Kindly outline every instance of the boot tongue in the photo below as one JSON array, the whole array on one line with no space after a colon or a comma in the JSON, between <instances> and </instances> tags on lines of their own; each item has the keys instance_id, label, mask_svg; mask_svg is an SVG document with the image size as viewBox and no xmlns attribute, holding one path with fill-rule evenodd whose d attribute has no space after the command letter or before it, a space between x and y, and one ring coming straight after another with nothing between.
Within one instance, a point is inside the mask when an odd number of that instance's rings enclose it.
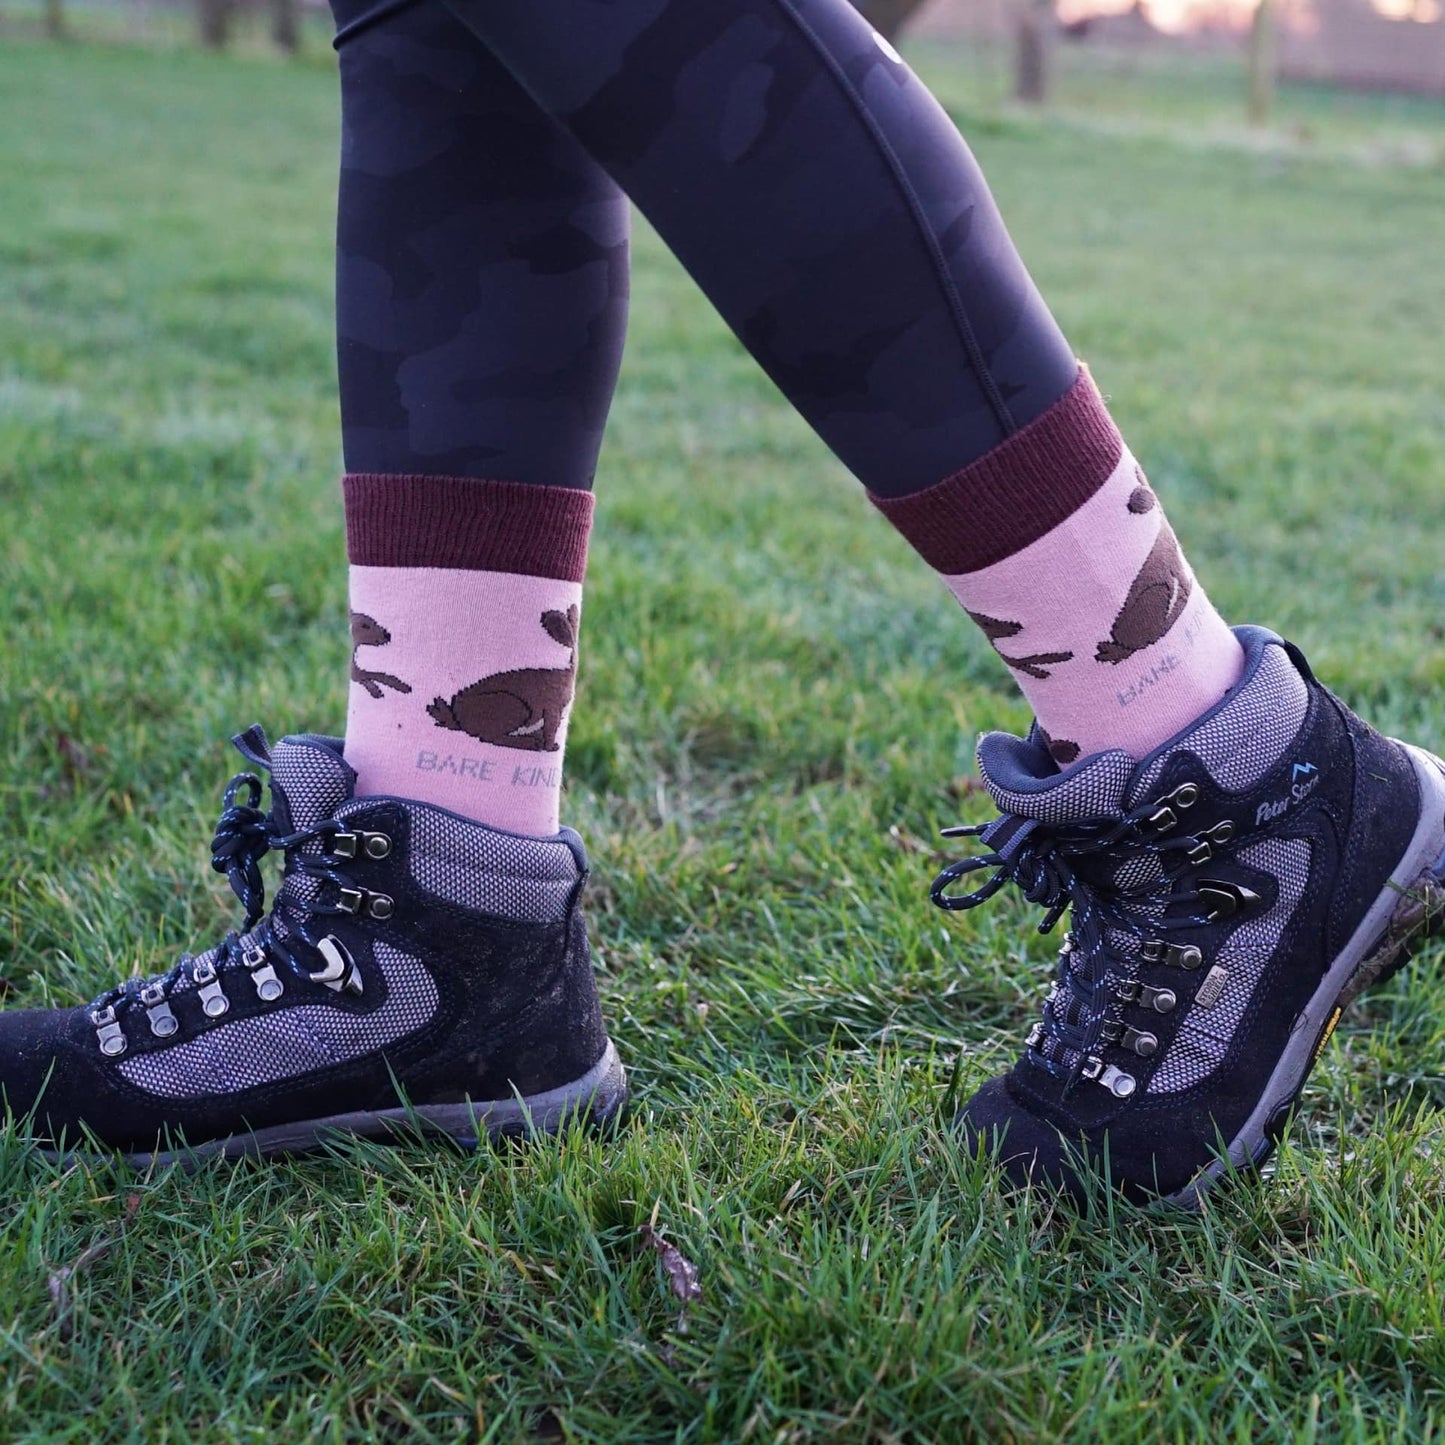
<instances>
[{"instance_id":1,"label":"boot tongue","mask_svg":"<svg viewBox=\"0 0 1445 1445\"><path fill-rule=\"evenodd\" d=\"M1115 818L1123 812L1126 792L1137 767L1133 757L1119 750L1100 753L1061 774L1036 729L1026 739L999 732L986 734L979 743L977 759L982 781L1001 812L1049 823L1068 823Z\"/></svg>"},{"instance_id":2,"label":"boot tongue","mask_svg":"<svg viewBox=\"0 0 1445 1445\"><path fill-rule=\"evenodd\" d=\"M273 809L278 827L288 832L301 832L333 817L340 806L354 795L356 774L342 757L342 740L315 735L301 735L284 737L270 749L269 760ZM305 904L315 900L321 885L316 877L297 871L289 862L281 886L296 903ZM303 855L322 852L322 839L314 838L302 843L297 851ZM283 940L290 934L283 917L273 914L272 928Z\"/></svg>"},{"instance_id":3,"label":"boot tongue","mask_svg":"<svg viewBox=\"0 0 1445 1445\"><path fill-rule=\"evenodd\" d=\"M272 798L279 825L289 832L303 831L333 816L342 803L353 795L357 776L341 755L342 740L312 735L284 737L271 749L270 758Z\"/></svg>"},{"instance_id":4,"label":"boot tongue","mask_svg":"<svg viewBox=\"0 0 1445 1445\"><path fill-rule=\"evenodd\" d=\"M342 758L342 740L315 735L289 736L269 747L262 729L255 725L233 739L243 757L258 768L269 768L273 810L278 828L287 833L302 831L334 815L338 808L353 795L357 775ZM313 900L320 885L315 878L290 870L279 886L299 901ZM221 960L220 948L212 948L196 956L195 966L218 966ZM181 975L172 992L183 993L196 987L189 973ZM289 932L282 918L272 915L272 930L284 940ZM299 852L320 852L321 840L312 839L300 845ZM248 931L239 940L243 949L257 942L256 932Z\"/></svg>"}]
</instances>

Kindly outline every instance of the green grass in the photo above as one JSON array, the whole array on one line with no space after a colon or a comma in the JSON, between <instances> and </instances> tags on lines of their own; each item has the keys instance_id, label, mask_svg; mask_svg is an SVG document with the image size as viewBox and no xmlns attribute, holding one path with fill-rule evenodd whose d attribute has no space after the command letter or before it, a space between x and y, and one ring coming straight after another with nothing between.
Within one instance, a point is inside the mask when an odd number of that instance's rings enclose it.
<instances>
[{"instance_id":1,"label":"green grass","mask_svg":"<svg viewBox=\"0 0 1445 1445\"><path fill-rule=\"evenodd\" d=\"M988 1166L959 1157L938 1120L952 1076L968 1091L1013 1056L1051 964L1027 909L1008 900L954 923L925 904L932 860L895 842L983 812L963 786L976 731L1026 721L1008 678L947 598L757 373L653 239L641 234L630 354L604 463L566 811L595 853L592 915L609 1016L637 1086L634 1118L615 1142L581 1137L480 1156L354 1146L322 1160L135 1175L106 1162L60 1169L0 1140L0 1438L7 1440L1196 1440L1431 1440L1445 1423L1444 971L1438 946L1340 1027L1271 1177L1221 1189L1198 1218L1117 1209L1092 1221L1001 1192ZM130 969L158 969L233 916L205 856L232 731L258 717L275 730L341 727L347 654L329 291L335 81L323 65L13 44L0 53L0 599L1 967L17 1004L79 1002ZM1189 552L1226 614L1286 629L1346 696L1388 729L1445 742L1445 431L1441 169L1199 143L1146 86L1138 135L997 110L932 50L925 61L963 117L1026 254L1164 496ZM640 1227L652 1220L699 1268L703 1293L685 1321ZM1425 108L1367 118L1372 134L1442 122Z\"/></svg>"},{"instance_id":2,"label":"green grass","mask_svg":"<svg viewBox=\"0 0 1445 1445\"><path fill-rule=\"evenodd\" d=\"M1197 50L1174 44L1128 47L1061 42L1055 56L1057 72L1049 119L1104 136L1165 137L1189 147L1225 147L1269 154L1346 159L1358 164L1438 167L1445 162L1445 109L1439 97L1359 92L1306 82L1280 82L1268 126L1250 127L1246 120L1247 76L1243 40L1236 50ZM914 47L914 63L941 97L964 107L997 107L1009 100L1014 79L1011 42L932 40Z\"/></svg>"}]
</instances>

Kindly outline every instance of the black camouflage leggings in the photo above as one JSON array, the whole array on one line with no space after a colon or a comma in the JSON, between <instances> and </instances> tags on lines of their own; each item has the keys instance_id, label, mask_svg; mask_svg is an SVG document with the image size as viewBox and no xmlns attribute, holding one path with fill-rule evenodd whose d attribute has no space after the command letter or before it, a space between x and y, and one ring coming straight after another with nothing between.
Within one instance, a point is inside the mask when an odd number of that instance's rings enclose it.
<instances>
[{"instance_id":1,"label":"black camouflage leggings","mask_svg":"<svg viewBox=\"0 0 1445 1445\"><path fill-rule=\"evenodd\" d=\"M843 0L333 0L341 56L343 144L338 241L339 350L345 457L349 471L446 474L585 488L592 479L625 333L628 275L626 195L647 216L758 362L843 462L876 494L897 497L929 486L960 469L1047 408L1074 382L1077 362L1018 258L971 153L926 89Z\"/></svg>"}]
</instances>

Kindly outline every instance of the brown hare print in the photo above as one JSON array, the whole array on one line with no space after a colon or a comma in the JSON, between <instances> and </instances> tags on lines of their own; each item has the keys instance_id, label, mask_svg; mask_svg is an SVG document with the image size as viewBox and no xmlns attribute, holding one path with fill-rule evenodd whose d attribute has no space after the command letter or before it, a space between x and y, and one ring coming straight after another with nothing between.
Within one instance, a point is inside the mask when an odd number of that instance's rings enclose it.
<instances>
[{"instance_id":1,"label":"brown hare print","mask_svg":"<svg viewBox=\"0 0 1445 1445\"><path fill-rule=\"evenodd\" d=\"M1102 663L1118 664L1164 637L1182 613L1192 591L1193 577L1184 559L1172 529L1164 522L1155 543L1136 576L1114 623L1110 637L1097 645L1096 660Z\"/></svg>"},{"instance_id":2,"label":"brown hare print","mask_svg":"<svg viewBox=\"0 0 1445 1445\"><path fill-rule=\"evenodd\" d=\"M449 701L439 697L426 710L439 727L463 732L482 742L521 750L558 751L557 739L566 710L573 697L576 670L579 609L574 604L565 611L550 610L541 614L541 626L555 642L571 650L566 667L517 669L489 675L456 693Z\"/></svg>"},{"instance_id":3,"label":"brown hare print","mask_svg":"<svg viewBox=\"0 0 1445 1445\"><path fill-rule=\"evenodd\" d=\"M353 645L350 675L351 679L365 689L372 698L382 698L384 687L389 687L402 694L409 694L412 690L411 686L392 674L363 669L358 662L358 654L361 647L382 647L392 642L391 633L373 618L363 613L353 611L348 614Z\"/></svg>"},{"instance_id":4,"label":"brown hare print","mask_svg":"<svg viewBox=\"0 0 1445 1445\"><path fill-rule=\"evenodd\" d=\"M1072 660L1074 653L1068 652L1040 653L1025 657L1017 658L1003 654L998 645L1000 640L1015 637L1024 629L1022 623L994 618L971 610L968 615L983 631L996 652L1008 667L1036 679L1045 680L1051 677L1050 667Z\"/></svg>"}]
</instances>

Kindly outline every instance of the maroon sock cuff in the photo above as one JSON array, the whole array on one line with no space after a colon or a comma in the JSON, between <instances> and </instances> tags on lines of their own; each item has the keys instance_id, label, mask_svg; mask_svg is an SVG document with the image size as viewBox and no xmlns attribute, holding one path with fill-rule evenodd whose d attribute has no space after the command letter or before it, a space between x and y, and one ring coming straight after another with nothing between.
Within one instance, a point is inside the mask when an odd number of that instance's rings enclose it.
<instances>
[{"instance_id":1,"label":"maroon sock cuff","mask_svg":"<svg viewBox=\"0 0 1445 1445\"><path fill-rule=\"evenodd\" d=\"M1074 384L1053 406L977 461L928 489L904 497L886 498L869 493L871 500L933 569L948 576L977 571L1015 554L1056 527L1093 496L1115 470L1123 452L1123 442L1087 370L1082 367Z\"/></svg>"},{"instance_id":2,"label":"maroon sock cuff","mask_svg":"<svg viewBox=\"0 0 1445 1445\"><path fill-rule=\"evenodd\" d=\"M591 492L576 489L487 480L419 475L349 474L343 478L348 558L354 566L429 567L509 573L575 582L583 581L594 502Z\"/></svg>"}]
</instances>

